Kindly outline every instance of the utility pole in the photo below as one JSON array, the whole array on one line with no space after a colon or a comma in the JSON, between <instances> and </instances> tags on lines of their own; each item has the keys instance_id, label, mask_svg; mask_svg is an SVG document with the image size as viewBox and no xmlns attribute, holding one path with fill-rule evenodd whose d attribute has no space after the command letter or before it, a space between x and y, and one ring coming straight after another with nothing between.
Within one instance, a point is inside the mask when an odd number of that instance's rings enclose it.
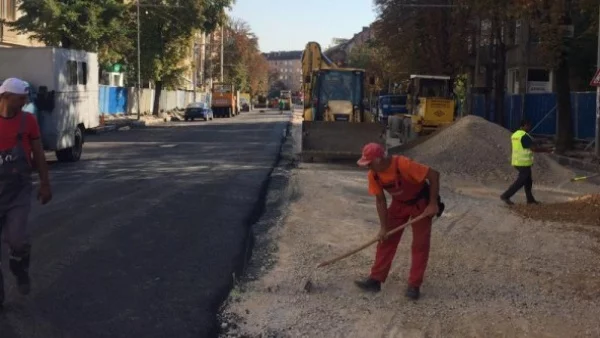
<instances>
[{"instance_id":1,"label":"utility pole","mask_svg":"<svg viewBox=\"0 0 600 338\"><path fill-rule=\"evenodd\" d=\"M197 80L198 60L198 48L197 37L194 37L193 56L193 74L192 78L193 96L193 101L195 104L197 97L197 93L196 95L197 87Z\"/></svg>"},{"instance_id":2,"label":"utility pole","mask_svg":"<svg viewBox=\"0 0 600 338\"><path fill-rule=\"evenodd\" d=\"M206 47L206 36L205 32L202 32L200 37L201 39L199 54L200 80L201 87L204 88L205 83L204 72L205 74L205 69Z\"/></svg>"},{"instance_id":3,"label":"utility pole","mask_svg":"<svg viewBox=\"0 0 600 338\"><path fill-rule=\"evenodd\" d=\"M137 3L137 96L137 120L141 120L141 101L140 103L141 97L141 48L140 44L141 40L141 35L140 12L140 0L138 0Z\"/></svg>"},{"instance_id":4,"label":"utility pole","mask_svg":"<svg viewBox=\"0 0 600 338\"><path fill-rule=\"evenodd\" d=\"M597 95L596 102L597 106L596 115L596 122L595 145L595 155L600 158L600 86L597 89ZM599 9L599 25L598 30L599 34L598 39L598 47L597 64L597 68L600 69L600 7Z\"/></svg>"},{"instance_id":5,"label":"utility pole","mask_svg":"<svg viewBox=\"0 0 600 338\"><path fill-rule=\"evenodd\" d=\"M225 26L221 25L221 44L220 63L220 81L223 82L224 82L224 42L225 38L224 31L224 27Z\"/></svg>"}]
</instances>

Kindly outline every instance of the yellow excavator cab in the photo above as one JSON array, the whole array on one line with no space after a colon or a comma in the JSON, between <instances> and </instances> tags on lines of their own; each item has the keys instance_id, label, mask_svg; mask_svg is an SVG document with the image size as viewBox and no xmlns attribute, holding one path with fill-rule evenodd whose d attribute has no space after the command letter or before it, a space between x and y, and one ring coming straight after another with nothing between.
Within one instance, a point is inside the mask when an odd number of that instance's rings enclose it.
<instances>
[{"instance_id":1,"label":"yellow excavator cab","mask_svg":"<svg viewBox=\"0 0 600 338\"><path fill-rule=\"evenodd\" d=\"M353 158L360 158L362 147L366 144L372 142L380 143L385 146L385 126L376 122L365 106L365 71L361 69L341 68L323 55L319 43L309 41L302 56L303 85L304 101L302 132L302 159L307 160L329 160Z\"/></svg>"}]
</instances>

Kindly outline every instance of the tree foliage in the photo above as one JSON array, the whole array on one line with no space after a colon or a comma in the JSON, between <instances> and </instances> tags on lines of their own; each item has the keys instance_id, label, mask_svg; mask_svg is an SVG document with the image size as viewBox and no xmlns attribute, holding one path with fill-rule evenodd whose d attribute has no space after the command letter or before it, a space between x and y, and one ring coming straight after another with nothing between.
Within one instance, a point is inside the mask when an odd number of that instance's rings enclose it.
<instances>
[{"instance_id":1,"label":"tree foliage","mask_svg":"<svg viewBox=\"0 0 600 338\"><path fill-rule=\"evenodd\" d=\"M232 82L240 91L249 93L253 96L268 89L268 64L266 59L259 50L258 39L252 31L248 23L240 19L230 18L225 28L224 66L224 77L226 82ZM220 60L214 60L212 64L219 65ZM215 57L220 59L220 56Z\"/></svg>"},{"instance_id":2,"label":"tree foliage","mask_svg":"<svg viewBox=\"0 0 600 338\"><path fill-rule=\"evenodd\" d=\"M121 1L113 0L21 0L19 8L23 15L10 24L17 32L30 34L32 38L51 46L98 52L101 63L109 63L120 61L123 57L133 46L132 41L126 37L130 28L127 25L127 7Z\"/></svg>"},{"instance_id":3,"label":"tree foliage","mask_svg":"<svg viewBox=\"0 0 600 338\"><path fill-rule=\"evenodd\" d=\"M556 75L559 127L556 148L568 149L572 138L570 103L570 82L585 86L595 68L595 48L597 41L598 0L457 0L453 1L413 0L374 0L378 13L378 19L374 25L377 39L389 53L389 59L395 64L409 72L423 72L455 76L469 72L472 76L471 85L476 76L473 69L480 59L486 73L484 87L489 89L486 96L495 102L496 119L499 123L502 119L506 70L506 54L512 43L509 36L514 33L515 21L519 20L530 29L530 39L523 41L535 49L540 61ZM574 37L565 37L565 25L574 24ZM434 4L454 4L452 8L438 8L421 6ZM572 73L583 80L570 81ZM474 57L481 54L481 58Z\"/></svg>"}]
</instances>

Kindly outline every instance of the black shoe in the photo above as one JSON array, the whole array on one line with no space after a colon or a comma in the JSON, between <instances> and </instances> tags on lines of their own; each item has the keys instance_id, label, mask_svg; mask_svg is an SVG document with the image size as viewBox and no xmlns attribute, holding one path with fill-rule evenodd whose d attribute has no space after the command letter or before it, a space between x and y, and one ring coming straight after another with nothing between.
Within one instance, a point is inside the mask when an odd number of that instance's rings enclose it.
<instances>
[{"instance_id":1,"label":"black shoe","mask_svg":"<svg viewBox=\"0 0 600 338\"><path fill-rule=\"evenodd\" d=\"M381 282L368 278L369 279L359 281L355 281L355 283L361 290L371 292L379 292L381 289Z\"/></svg>"},{"instance_id":2,"label":"black shoe","mask_svg":"<svg viewBox=\"0 0 600 338\"><path fill-rule=\"evenodd\" d=\"M15 252L11 253L11 257L9 259L9 266L11 271L16 278L19 293L23 295L29 295L31 287L31 283L29 274L30 256L29 252L29 248L25 249L27 250L17 253Z\"/></svg>"},{"instance_id":3,"label":"black shoe","mask_svg":"<svg viewBox=\"0 0 600 338\"><path fill-rule=\"evenodd\" d=\"M420 295L420 289L417 287L412 287L410 285L407 289L405 296L413 300L415 300L419 299Z\"/></svg>"},{"instance_id":4,"label":"black shoe","mask_svg":"<svg viewBox=\"0 0 600 338\"><path fill-rule=\"evenodd\" d=\"M514 205L514 204L510 199L505 197L501 197L501 200L506 203L506 204L510 206Z\"/></svg>"},{"instance_id":5,"label":"black shoe","mask_svg":"<svg viewBox=\"0 0 600 338\"><path fill-rule=\"evenodd\" d=\"M532 201L527 201L527 204L532 205L537 205L542 204L538 201L536 200L530 200Z\"/></svg>"}]
</instances>

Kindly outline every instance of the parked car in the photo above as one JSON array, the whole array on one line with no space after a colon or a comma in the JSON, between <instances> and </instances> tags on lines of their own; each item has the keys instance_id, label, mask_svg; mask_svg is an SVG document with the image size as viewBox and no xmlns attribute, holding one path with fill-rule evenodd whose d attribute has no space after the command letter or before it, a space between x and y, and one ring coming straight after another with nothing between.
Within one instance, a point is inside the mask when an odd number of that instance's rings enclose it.
<instances>
[{"instance_id":1,"label":"parked car","mask_svg":"<svg viewBox=\"0 0 600 338\"><path fill-rule=\"evenodd\" d=\"M204 121L213 120L214 117L212 109L204 103L200 102L190 103L186 108L184 112L184 121L192 121L196 118L200 118L204 120Z\"/></svg>"}]
</instances>

